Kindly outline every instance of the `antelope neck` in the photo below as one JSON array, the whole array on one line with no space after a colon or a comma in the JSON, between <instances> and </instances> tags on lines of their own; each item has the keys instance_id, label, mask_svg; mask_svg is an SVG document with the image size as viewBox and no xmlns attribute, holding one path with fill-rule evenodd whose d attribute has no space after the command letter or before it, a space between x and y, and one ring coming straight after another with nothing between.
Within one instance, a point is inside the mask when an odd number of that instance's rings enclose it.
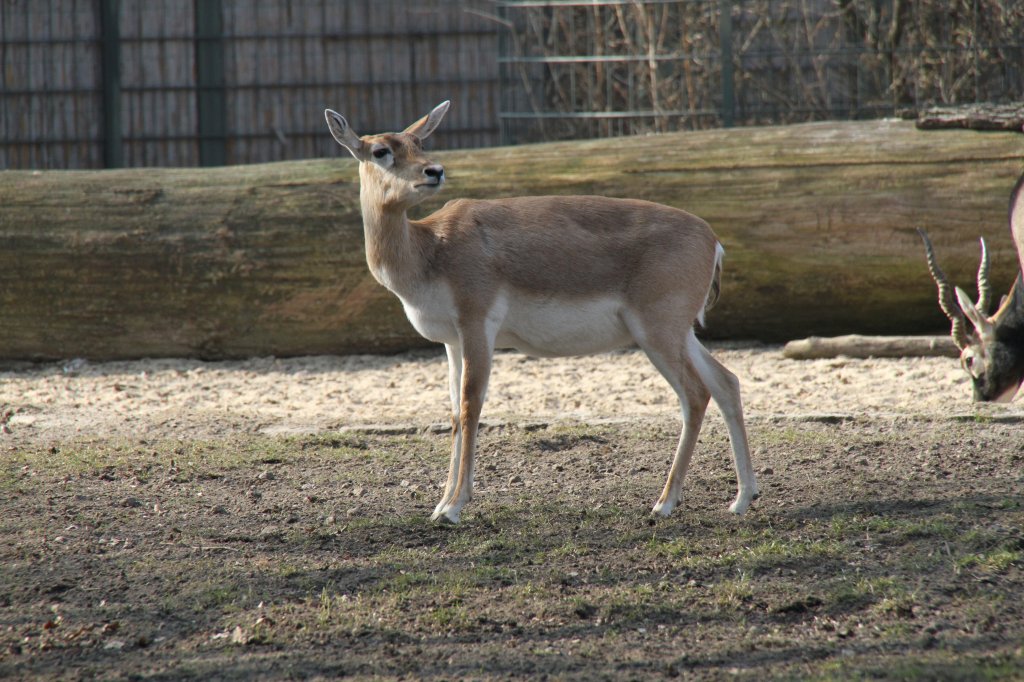
<instances>
[{"instance_id":1,"label":"antelope neck","mask_svg":"<svg viewBox=\"0 0 1024 682\"><path fill-rule=\"evenodd\" d=\"M384 205L377 193L361 190L361 201L367 262L372 273L385 286L400 296L406 288L414 284L414 279L419 270L416 248L406 211L402 208Z\"/></svg>"}]
</instances>

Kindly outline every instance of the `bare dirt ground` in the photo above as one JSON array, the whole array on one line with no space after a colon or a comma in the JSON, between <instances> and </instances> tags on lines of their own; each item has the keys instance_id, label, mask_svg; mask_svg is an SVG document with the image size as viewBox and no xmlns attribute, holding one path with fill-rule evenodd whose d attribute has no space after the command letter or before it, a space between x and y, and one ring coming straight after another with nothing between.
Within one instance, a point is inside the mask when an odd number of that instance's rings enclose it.
<instances>
[{"instance_id":1,"label":"bare dirt ground","mask_svg":"<svg viewBox=\"0 0 1024 682\"><path fill-rule=\"evenodd\" d=\"M239 433L310 433L362 425L419 425L449 422L447 371L443 352L425 351L393 356L325 356L284 359L272 358L210 363L192 360L91 363L75 360L0 372L0 406L8 443L82 438L132 436L196 438ZM741 379L746 414L750 417L814 415L879 416L1024 415L1024 399L1007 405L977 405L972 402L969 381L954 359L938 358L791 361L784 358L779 347L713 346L716 355ZM667 384L639 351L572 359L536 359L514 354L499 354L495 361L483 419L498 422L593 420L675 417L679 406Z\"/></svg>"},{"instance_id":2,"label":"bare dirt ground","mask_svg":"<svg viewBox=\"0 0 1024 682\"><path fill-rule=\"evenodd\" d=\"M715 354L740 376L762 496L741 519L724 511L736 490L725 427L715 410L710 411L679 509L667 520L649 518L678 435L677 406L669 388L637 352L558 362L499 355L490 388L475 497L456 528L428 523L447 465L447 398L443 355L425 352L389 357L265 359L219 363L171 360L97 364L74 361L0 371L0 679L1019 679L1024 676L1024 403L977 407L954 359L788 361L776 347L719 346Z\"/></svg>"}]
</instances>

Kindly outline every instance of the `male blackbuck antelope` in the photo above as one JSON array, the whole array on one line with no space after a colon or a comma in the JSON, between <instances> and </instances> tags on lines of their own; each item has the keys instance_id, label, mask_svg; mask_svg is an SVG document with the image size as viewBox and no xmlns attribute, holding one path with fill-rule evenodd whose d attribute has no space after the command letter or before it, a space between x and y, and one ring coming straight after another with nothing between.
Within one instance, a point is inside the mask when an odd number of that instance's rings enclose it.
<instances>
[{"instance_id":1,"label":"male blackbuck antelope","mask_svg":"<svg viewBox=\"0 0 1024 682\"><path fill-rule=\"evenodd\" d=\"M638 344L674 389L681 403L684 426L667 482L652 512L666 517L681 499L683 481L709 401L714 397L728 425L739 491L729 510L741 515L758 492L747 443L738 380L698 342L692 327L718 299L723 249L705 221L681 210L643 201L592 196L542 196L487 200L453 200L423 220L409 220L406 210L438 192L446 180L443 166L426 158L421 143L436 129L449 107L447 100L402 132L359 137L342 116L328 109L325 113L331 135L359 161L361 204L369 269L376 279L400 298L411 323L426 339L445 344L449 366L453 443L447 484L431 519L455 524L471 496L478 426L495 348L514 349L536 356L582 356Z\"/></svg>"},{"instance_id":2,"label":"male blackbuck antelope","mask_svg":"<svg viewBox=\"0 0 1024 682\"><path fill-rule=\"evenodd\" d=\"M991 291L988 279L989 260L985 240L981 239L981 260L977 276L978 300L975 304L961 288L955 287L955 302L948 280L936 262L932 244L926 233L917 228L924 242L929 270L938 287L939 305L952 324L951 335L961 354L961 363L972 379L974 400L1008 402L1013 399L1024 381L1024 271L1019 273L1008 295L1004 297L996 313L991 316L987 315ZM1024 175L1022 175L1011 194L1009 216L1011 232L1017 246L1020 265L1024 269ZM965 329L965 317L973 325L973 332L968 334Z\"/></svg>"}]
</instances>

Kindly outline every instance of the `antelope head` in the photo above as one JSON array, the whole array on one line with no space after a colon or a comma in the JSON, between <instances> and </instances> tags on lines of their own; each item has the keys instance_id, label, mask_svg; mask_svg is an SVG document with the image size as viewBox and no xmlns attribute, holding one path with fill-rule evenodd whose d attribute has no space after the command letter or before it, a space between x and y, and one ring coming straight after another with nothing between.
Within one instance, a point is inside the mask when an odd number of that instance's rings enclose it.
<instances>
[{"instance_id":1,"label":"antelope head","mask_svg":"<svg viewBox=\"0 0 1024 682\"><path fill-rule=\"evenodd\" d=\"M924 243L929 270L938 288L939 306L952 323L951 334L954 342L961 352L961 365L971 377L975 401L1008 402L1013 399L1024 380L1024 277L1019 274L1009 294L1004 297L997 311L991 316L987 315L991 291L988 279L989 259L985 241L981 239L981 260L977 276L978 298L976 303L959 287L952 288L936 261L932 245L925 231L917 228ZM967 321L971 323L972 331L967 331Z\"/></svg>"},{"instance_id":2,"label":"antelope head","mask_svg":"<svg viewBox=\"0 0 1024 682\"><path fill-rule=\"evenodd\" d=\"M449 107L449 102L445 101L400 133L387 133L360 137L353 130L344 117L330 109L324 110L329 129L336 141L350 152L360 163L361 192L375 193L375 200L383 206L406 209L439 192L445 180L444 167L425 157L421 144L439 125Z\"/></svg>"}]
</instances>

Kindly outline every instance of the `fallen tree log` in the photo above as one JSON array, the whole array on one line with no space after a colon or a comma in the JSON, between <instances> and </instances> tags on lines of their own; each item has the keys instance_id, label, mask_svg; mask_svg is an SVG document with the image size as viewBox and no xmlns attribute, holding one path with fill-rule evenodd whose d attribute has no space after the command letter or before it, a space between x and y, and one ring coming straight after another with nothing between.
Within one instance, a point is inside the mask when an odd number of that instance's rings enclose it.
<instances>
[{"instance_id":1,"label":"fallen tree log","mask_svg":"<svg viewBox=\"0 0 1024 682\"><path fill-rule=\"evenodd\" d=\"M790 341L783 348L784 357L796 360L829 359L841 356L860 359L869 358L936 357L960 357L960 352L949 335L939 336L867 336L853 334L836 337L813 337Z\"/></svg>"},{"instance_id":2,"label":"fallen tree log","mask_svg":"<svg viewBox=\"0 0 1024 682\"><path fill-rule=\"evenodd\" d=\"M997 104L987 103L930 107L919 112L917 119L917 126L922 129L965 128L975 130L1002 130L1020 132L1024 122L1024 103Z\"/></svg>"},{"instance_id":3,"label":"fallen tree log","mask_svg":"<svg viewBox=\"0 0 1024 682\"><path fill-rule=\"evenodd\" d=\"M576 193L643 198L684 208L709 220L727 249L721 301L708 316L707 337L777 341L812 335L938 333L944 326L915 226L929 230L944 269L954 282L972 283L979 235L989 240L995 289L1006 292L1017 266L1006 224L1007 195L1021 169L1024 135L960 130L925 132L905 121L870 121L724 130L436 153L450 177L446 190L424 212L452 198ZM355 163L339 149L337 159L204 169L134 169L103 171L0 171L0 359L191 357L211 358L332 353L390 352L425 345L405 319L398 301L369 277L364 260Z\"/></svg>"}]
</instances>

